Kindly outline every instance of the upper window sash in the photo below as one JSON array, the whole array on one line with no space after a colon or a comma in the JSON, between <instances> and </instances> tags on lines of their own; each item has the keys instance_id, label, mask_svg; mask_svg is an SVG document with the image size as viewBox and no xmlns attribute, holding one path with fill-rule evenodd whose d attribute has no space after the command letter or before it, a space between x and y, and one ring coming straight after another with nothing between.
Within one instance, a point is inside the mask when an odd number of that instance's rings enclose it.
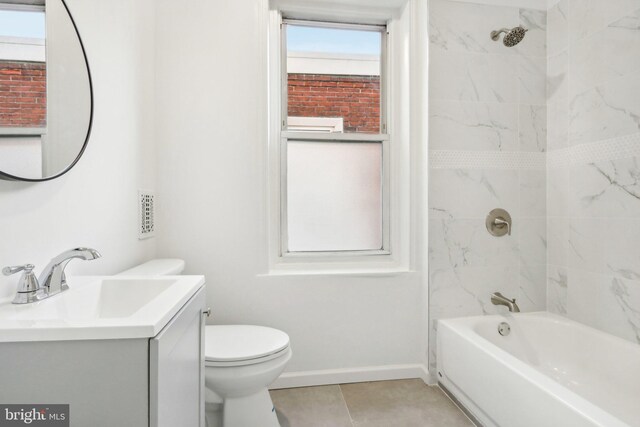
<instances>
[{"instance_id":1,"label":"upper window sash","mask_svg":"<svg viewBox=\"0 0 640 427\"><path fill-rule=\"evenodd\" d=\"M381 34L380 55L380 101L379 106L380 110L379 125L379 134L387 135L389 132L387 121L388 115L388 68L387 64L388 44L388 29L386 25L346 23L293 19L283 17L281 24L281 118L281 132L288 132L289 101L288 100L289 93L288 88L288 58L287 35L287 26L292 25L318 28L339 29L376 32ZM344 135L351 134L360 134L373 136L377 133L352 132L345 132ZM317 134L321 134L324 132L317 132L309 131L308 137L312 137Z\"/></svg>"}]
</instances>

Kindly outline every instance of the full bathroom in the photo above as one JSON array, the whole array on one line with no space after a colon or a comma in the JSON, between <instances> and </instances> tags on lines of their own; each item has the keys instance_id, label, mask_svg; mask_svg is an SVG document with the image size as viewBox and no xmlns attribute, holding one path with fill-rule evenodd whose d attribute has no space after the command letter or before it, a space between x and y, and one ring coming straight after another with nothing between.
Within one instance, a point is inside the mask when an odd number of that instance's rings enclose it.
<instances>
[{"instance_id":1,"label":"full bathroom","mask_svg":"<svg viewBox=\"0 0 640 427\"><path fill-rule=\"evenodd\" d=\"M0 397L0 426L143 427L640 427L640 107L640 0L0 0Z\"/></svg>"}]
</instances>

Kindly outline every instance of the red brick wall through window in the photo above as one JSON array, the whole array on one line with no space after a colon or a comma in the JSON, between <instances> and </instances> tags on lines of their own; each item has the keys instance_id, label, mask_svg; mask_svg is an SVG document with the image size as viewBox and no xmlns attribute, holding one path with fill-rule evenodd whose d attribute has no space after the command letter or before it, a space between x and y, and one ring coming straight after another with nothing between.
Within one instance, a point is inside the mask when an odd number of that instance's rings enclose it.
<instances>
[{"instance_id":1,"label":"red brick wall through window","mask_svg":"<svg viewBox=\"0 0 640 427\"><path fill-rule=\"evenodd\" d=\"M312 74L288 74L288 115L296 117L343 117L344 132L379 133L380 129L380 76L359 76Z\"/></svg>"},{"instance_id":2,"label":"red brick wall through window","mask_svg":"<svg viewBox=\"0 0 640 427\"><path fill-rule=\"evenodd\" d=\"M28 62L0 61L0 127L46 127L46 64L38 62Z\"/></svg>"}]
</instances>

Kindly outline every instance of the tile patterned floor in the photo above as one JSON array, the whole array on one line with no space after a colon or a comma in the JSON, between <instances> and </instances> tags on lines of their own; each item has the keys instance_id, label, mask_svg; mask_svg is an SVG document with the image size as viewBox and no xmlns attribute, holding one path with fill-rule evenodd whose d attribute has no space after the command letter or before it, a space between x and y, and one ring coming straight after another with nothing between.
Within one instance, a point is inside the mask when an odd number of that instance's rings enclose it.
<instances>
[{"instance_id":1,"label":"tile patterned floor","mask_svg":"<svg viewBox=\"0 0 640 427\"><path fill-rule=\"evenodd\" d=\"M473 427L472 423L444 394L439 388L426 386L422 380L412 379L323 386L276 390L270 392L282 427Z\"/></svg>"}]
</instances>

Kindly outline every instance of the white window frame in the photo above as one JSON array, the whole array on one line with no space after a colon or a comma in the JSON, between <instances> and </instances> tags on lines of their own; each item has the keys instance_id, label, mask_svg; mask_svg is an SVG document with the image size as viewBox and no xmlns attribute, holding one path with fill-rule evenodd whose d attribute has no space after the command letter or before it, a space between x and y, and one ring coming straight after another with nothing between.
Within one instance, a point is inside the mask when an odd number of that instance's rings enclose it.
<instances>
[{"instance_id":1,"label":"white window frame","mask_svg":"<svg viewBox=\"0 0 640 427\"><path fill-rule=\"evenodd\" d=\"M282 19L280 36L282 49L281 54L282 63L281 72L282 95L281 99L282 113L281 146L280 150L281 158L280 164L281 172L281 210L280 214L281 220L280 257L341 256L345 257L363 255L385 255L390 254L389 245L389 184L388 180L389 156L389 134L382 133L387 129L385 118L386 114L385 102L386 80L387 71L385 65L387 34L386 25L370 25L337 23L322 21L287 19ZM382 152L381 178L382 200L382 248L368 250L302 251L290 251L288 247L288 214L287 167L288 141L305 142L316 142L327 141L353 143L380 143ZM377 32L381 34L380 101L380 134L355 133L297 132L288 130L288 82L286 34L287 25L306 26L317 28L345 29Z\"/></svg>"},{"instance_id":2,"label":"white window frame","mask_svg":"<svg viewBox=\"0 0 640 427\"><path fill-rule=\"evenodd\" d=\"M401 62L402 66L392 64L390 57L403 58L406 36L411 29L407 21L400 23L398 10L387 9L345 8L337 12L314 4L313 8L292 6L291 2L271 0L269 14L269 40L268 44L269 74L269 147L268 151L269 203L269 274L291 274L394 273L409 271L411 239L409 235L410 213L410 165L409 120L406 116L408 100L408 64ZM287 140L302 141L312 141L378 142L382 144L383 246L378 250L305 252L288 252L286 246L288 240L286 216L286 144ZM341 23L352 28L361 24L369 28L373 25L385 28L382 46L384 50L381 62L381 131L386 133L374 134L317 132L311 138L309 132L292 132L286 130L287 107L286 102L286 39L282 33L283 13L290 19L310 20L316 26L323 21L333 28L338 27ZM395 42L395 48L393 44L393 28L400 30Z\"/></svg>"}]
</instances>

